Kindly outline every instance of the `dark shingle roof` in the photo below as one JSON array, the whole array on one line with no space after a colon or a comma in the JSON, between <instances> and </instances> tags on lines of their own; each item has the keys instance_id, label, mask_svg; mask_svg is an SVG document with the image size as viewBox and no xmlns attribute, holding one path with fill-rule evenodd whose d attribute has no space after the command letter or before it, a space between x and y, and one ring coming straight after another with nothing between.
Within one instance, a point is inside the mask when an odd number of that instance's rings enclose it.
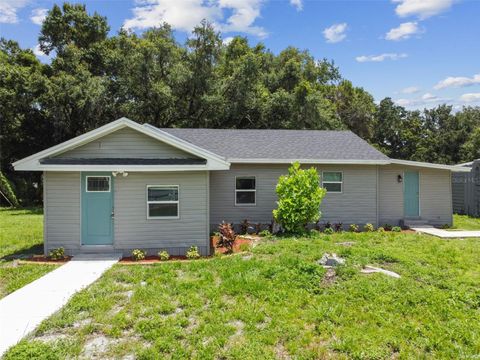
<instances>
[{"instance_id":1,"label":"dark shingle roof","mask_svg":"<svg viewBox=\"0 0 480 360\"><path fill-rule=\"evenodd\" d=\"M57 165L202 165L206 164L206 159L183 159L179 158L171 159L139 158L46 158L40 160L40 164Z\"/></svg>"},{"instance_id":2,"label":"dark shingle roof","mask_svg":"<svg viewBox=\"0 0 480 360\"><path fill-rule=\"evenodd\" d=\"M384 161L390 159L350 131L291 130L250 130L228 129L195 129L164 128L160 129L186 141L224 157L228 159L246 159L250 160L261 159L290 160L294 159L327 160L357 160Z\"/></svg>"}]
</instances>

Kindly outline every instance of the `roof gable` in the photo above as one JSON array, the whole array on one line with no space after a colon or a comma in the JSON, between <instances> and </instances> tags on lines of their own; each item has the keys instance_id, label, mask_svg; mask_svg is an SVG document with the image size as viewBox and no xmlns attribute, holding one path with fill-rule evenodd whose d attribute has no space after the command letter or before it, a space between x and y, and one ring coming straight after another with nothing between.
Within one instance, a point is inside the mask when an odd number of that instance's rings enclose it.
<instances>
[{"instance_id":1,"label":"roof gable","mask_svg":"<svg viewBox=\"0 0 480 360\"><path fill-rule=\"evenodd\" d=\"M215 170L223 170L228 169L230 164L221 157L209 151L164 132L160 131L156 131L146 126L141 125L126 118L121 118L94 130L20 160L13 164L16 170L87 170L85 167L79 169L78 165L63 165L41 164L39 160L54 157L85 145L108 135L122 129L129 128L181 151L200 158L207 160L206 165L192 165L189 167L183 167L182 170L194 169ZM92 171L97 170L126 170L130 171L141 168L137 165L129 165L132 167L127 169L122 165L94 165L87 169ZM148 171L177 170L172 166L158 165L156 166L148 165L140 169ZM119 156L126 157L123 154Z\"/></svg>"}]
</instances>

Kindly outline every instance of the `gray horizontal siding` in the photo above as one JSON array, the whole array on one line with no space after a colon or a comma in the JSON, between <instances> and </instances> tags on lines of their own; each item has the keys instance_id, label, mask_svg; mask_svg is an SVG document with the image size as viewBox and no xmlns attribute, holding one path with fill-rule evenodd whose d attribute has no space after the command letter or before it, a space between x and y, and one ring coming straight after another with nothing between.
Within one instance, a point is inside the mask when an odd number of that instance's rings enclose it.
<instances>
[{"instance_id":1,"label":"gray horizontal siding","mask_svg":"<svg viewBox=\"0 0 480 360\"><path fill-rule=\"evenodd\" d=\"M46 236L45 243L45 251L47 252L53 248L64 247L67 251L71 252L80 248L80 176L78 172L44 172L45 200L45 232Z\"/></svg>"},{"instance_id":2,"label":"gray horizontal siding","mask_svg":"<svg viewBox=\"0 0 480 360\"><path fill-rule=\"evenodd\" d=\"M420 181L420 218L428 221L434 224L451 224L452 220L452 204L450 171L446 170L420 168L396 165L379 166L379 220L380 224L384 224L388 223L396 226L404 217L403 183L399 183L397 179L398 175L402 175L405 170L419 171Z\"/></svg>"},{"instance_id":3,"label":"gray horizontal siding","mask_svg":"<svg viewBox=\"0 0 480 360\"><path fill-rule=\"evenodd\" d=\"M114 132L101 138L61 154L56 157L63 158L119 158L177 158L197 158L195 156L143 134L135 130L129 128L125 128Z\"/></svg>"},{"instance_id":4,"label":"gray horizontal siding","mask_svg":"<svg viewBox=\"0 0 480 360\"><path fill-rule=\"evenodd\" d=\"M213 227L222 221L232 222L237 224L246 219L254 223L269 223L272 219L272 210L276 208L277 198L275 188L279 177L287 173L288 165L248 165L232 164L230 171L212 171L210 177L210 221ZM321 206L322 216L321 221L364 224L368 222L376 224L376 166L364 166L344 165L340 166L325 165L317 167L318 171L342 171L344 175L343 194L326 194ZM235 176L256 176L256 206L235 206Z\"/></svg>"},{"instance_id":5,"label":"gray horizontal siding","mask_svg":"<svg viewBox=\"0 0 480 360\"><path fill-rule=\"evenodd\" d=\"M208 243L208 236L207 221L208 215L207 192L207 172L169 172L167 173L131 173L125 178L116 178L115 187L115 249L124 249L140 248L147 249L170 248L187 248L193 245L201 247L206 247ZM146 190L146 185L179 185L179 197L180 219L147 219Z\"/></svg>"},{"instance_id":6,"label":"gray horizontal siding","mask_svg":"<svg viewBox=\"0 0 480 360\"><path fill-rule=\"evenodd\" d=\"M113 250L123 252L126 256L135 248L147 249L151 253L155 253L161 249L165 249L173 255L184 255L187 249L193 245L198 246L202 254L208 254L209 235L208 230L208 199L207 194L208 176L206 172L163 172L159 173L129 173L128 177L120 177L112 178L115 182L114 203L115 212L114 227L114 241ZM68 253L75 253L81 250L80 200L80 172L45 172L46 230L45 250L47 252L53 248L64 247ZM180 219L147 219L146 196L146 185L179 185L180 193L179 203L180 209ZM91 246L87 251L93 251Z\"/></svg>"}]
</instances>

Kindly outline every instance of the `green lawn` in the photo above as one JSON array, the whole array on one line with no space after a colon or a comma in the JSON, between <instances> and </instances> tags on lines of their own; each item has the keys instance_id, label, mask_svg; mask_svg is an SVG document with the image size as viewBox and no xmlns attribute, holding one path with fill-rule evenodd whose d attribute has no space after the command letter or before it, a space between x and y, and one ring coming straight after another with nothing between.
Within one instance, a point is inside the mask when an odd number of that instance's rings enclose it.
<instances>
[{"instance_id":1,"label":"green lawn","mask_svg":"<svg viewBox=\"0 0 480 360\"><path fill-rule=\"evenodd\" d=\"M39 254L43 253L43 217L41 209L26 209L18 210L7 208L0 208L0 298L16 290L56 268L56 265L26 264L19 264L14 259L20 258L29 254Z\"/></svg>"},{"instance_id":2,"label":"green lawn","mask_svg":"<svg viewBox=\"0 0 480 360\"><path fill-rule=\"evenodd\" d=\"M480 352L480 261L480 239L444 240L424 235L389 233L345 233L326 236L265 240L250 253L186 262L174 262L151 265L116 265L90 287L74 296L67 306L42 324L35 333L7 352L6 359L49 358L121 358L125 356L147 359L165 358L174 359L283 359L354 358L358 359L435 358L476 358ZM335 278L326 278L324 269L315 263L326 252L336 252L347 260L346 266L339 268ZM363 275L358 271L365 264L379 265L402 275L398 280L381 274Z\"/></svg>"},{"instance_id":3,"label":"green lawn","mask_svg":"<svg viewBox=\"0 0 480 360\"><path fill-rule=\"evenodd\" d=\"M476 218L465 215L460 215L454 214L454 224L453 228L457 229L470 230L480 230L480 218Z\"/></svg>"}]
</instances>

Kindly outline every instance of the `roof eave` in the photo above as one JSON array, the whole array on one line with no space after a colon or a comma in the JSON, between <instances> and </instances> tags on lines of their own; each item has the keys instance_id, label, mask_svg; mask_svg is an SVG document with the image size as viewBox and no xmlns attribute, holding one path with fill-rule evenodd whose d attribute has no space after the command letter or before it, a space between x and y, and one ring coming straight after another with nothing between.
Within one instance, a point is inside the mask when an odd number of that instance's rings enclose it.
<instances>
[{"instance_id":1,"label":"roof eave","mask_svg":"<svg viewBox=\"0 0 480 360\"><path fill-rule=\"evenodd\" d=\"M443 170L447 170L457 172L470 172L470 168L461 167L457 165L448 165L431 163L414 161L407 160L391 159L391 164L399 165L403 165L415 167L429 168Z\"/></svg>"},{"instance_id":2,"label":"roof eave","mask_svg":"<svg viewBox=\"0 0 480 360\"><path fill-rule=\"evenodd\" d=\"M391 162L388 159L384 160L373 160L351 159L280 159L258 158L259 159L251 158L228 158L229 163L252 164L290 164L294 162L298 162L302 164L325 164L366 165L387 165Z\"/></svg>"}]
</instances>

